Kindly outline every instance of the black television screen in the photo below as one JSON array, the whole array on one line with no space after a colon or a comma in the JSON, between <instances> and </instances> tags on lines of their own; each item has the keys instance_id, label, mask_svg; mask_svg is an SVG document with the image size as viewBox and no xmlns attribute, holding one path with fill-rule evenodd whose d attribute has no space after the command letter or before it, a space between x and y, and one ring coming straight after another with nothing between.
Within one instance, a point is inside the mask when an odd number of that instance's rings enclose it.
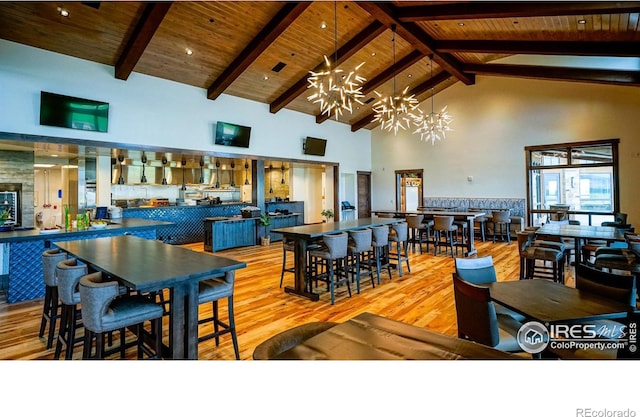
<instances>
[{"instance_id":1,"label":"black television screen","mask_svg":"<svg viewBox=\"0 0 640 417\"><path fill-rule=\"evenodd\" d=\"M325 156L326 146L327 140L323 139L315 138L311 137L307 137L304 142L303 149L303 153L309 155Z\"/></svg>"},{"instance_id":2,"label":"black television screen","mask_svg":"<svg viewBox=\"0 0 640 417\"><path fill-rule=\"evenodd\" d=\"M43 125L92 131L107 132L108 128L108 122L109 104L105 102L101 102L92 100L56 94L42 91L40 105L40 124Z\"/></svg>"},{"instance_id":3,"label":"black television screen","mask_svg":"<svg viewBox=\"0 0 640 417\"><path fill-rule=\"evenodd\" d=\"M252 128L223 122L217 122L216 129L215 144L229 146L243 147L248 148L249 146L251 129Z\"/></svg>"}]
</instances>

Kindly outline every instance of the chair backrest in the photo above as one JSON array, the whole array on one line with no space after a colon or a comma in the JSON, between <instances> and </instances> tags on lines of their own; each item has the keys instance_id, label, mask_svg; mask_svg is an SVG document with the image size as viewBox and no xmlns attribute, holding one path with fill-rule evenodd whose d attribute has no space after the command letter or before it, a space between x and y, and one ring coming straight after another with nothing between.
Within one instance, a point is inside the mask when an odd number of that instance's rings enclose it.
<instances>
[{"instance_id":1,"label":"chair backrest","mask_svg":"<svg viewBox=\"0 0 640 417\"><path fill-rule=\"evenodd\" d=\"M484 284L498 281L497 280L497 274L492 260L492 256L485 256L487 257L469 258L455 258L455 268L458 276L468 282L475 284Z\"/></svg>"},{"instance_id":2,"label":"chair backrest","mask_svg":"<svg viewBox=\"0 0 640 417\"><path fill-rule=\"evenodd\" d=\"M347 256L348 240L348 234L343 232L344 233L333 234L329 234L323 235L323 241L327 247L330 255L332 259L343 258Z\"/></svg>"},{"instance_id":3,"label":"chair backrest","mask_svg":"<svg viewBox=\"0 0 640 417\"><path fill-rule=\"evenodd\" d=\"M636 307L636 280L634 275L620 275L608 273L579 263L576 267L576 288L580 290L586 291L622 302L627 303L632 307Z\"/></svg>"},{"instance_id":4,"label":"chair backrest","mask_svg":"<svg viewBox=\"0 0 640 417\"><path fill-rule=\"evenodd\" d=\"M492 347L497 346L500 341L496 311L490 297L489 288L478 286L460 278L456 273L453 273L453 280L458 332L473 341L487 345Z\"/></svg>"},{"instance_id":5,"label":"chair backrest","mask_svg":"<svg viewBox=\"0 0 640 417\"><path fill-rule=\"evenodd\" d=\"M57 286L56 269L57 264L62 261L67 259L67 254L59 249L52 249L44 251L42 254L43 268L43 273L44 281L47 286L53 287Z\"/></svg>"},{"instance_id":6,"label":"chair backrest","mask_svg":"<svg viewBox=\"0 0 640 417\"><path fill-rule=\"evenodd\" d=\"M372 242L373 246L380 247L388 245L389 241L388 239L389 235L389 230L388 226L374 226L376 227L371 227L373 238Z\"/></svg>"},{"instance_id":7,"label":"chair backrest","mask_svg":"<svg viewBox=\"0 0 640 417\"><path fill-rule=\"evenodd\" d=\"M351 210L356 208L352 205L351 205L349 201L342 201L341 203L342 209L344 209Z\"/></svg>"},{"instance_id":8,"label":"chair backrest","mask_svg":"<svg viewBox=\"0 0 640 417\"><path fill-rule=\"evenodd\" d=\"M614 221L617 223L626 224L627 222L627 213L614 213Z\"/></svg>"},{"instance_id":9,"label":"chair backrest","mask_svg":"<svg viewBox=\"0 0 640 417\"><path fill-rule=\"evenodd\" d=\"M354 230L349 232L349 234L354 243L353 250L358 253L362 252L367 251L371 248L372 244L372 229L363 229L361 230Z\"/></svg>"},{"instance_id":10,"label":"chair backrest","mask_svg":"<svg viewBox=\"0 0 640 417\"><path fill-rule=\"evenodd\" d=\"M415 229L419 229L421 226L424 219L424 215L407 215L406 217L406 221L408 225L409 228Z\"/></svg>"},{"instance_id":11,"label":"chair backrest","mask_svg":"<svg viewBox=\"0 0 640 417\"><path fill-rule=\"evenodd\" d=\"M277 334L262 342L254 349L253 356L253 360L267 360L272 359L279 354L288 350L300 344L314 336L328 330L339 323L332 322L315 322L311 323L306 323L287 330L281 333Z\"/></svg>"},{"instance_id":12,"label":"chair backrest","mask_svg":"<svg viewBox=\"0 0 640 417\"><path fill-rule=\"evenodd\" d=\"M393 230L394 230L396 235L396 239L400 242L404 242L408 240L408 226L407 222L403 222L399 223L396 223L391 226Z\"/></svg>"},{"instance_id":13,"label":"chair backrest","mask_svg":"<svg viewBox=\"0 0 640 417\"><path fill-rule=\"evenodd\" d=\"M96 272L81 277L79 281L79 289L82 306L82 315L83 325L88 329L96 333L101 333L105 330L104 323L104 317L107 313L110 303L119 295L119 284L115 281L103 281L102 272Z\"/></svg>"},{"instance_id":14,"label":"chair backrest","mask_svg":"<svg viewBox=\"0 0 640 417\"><path fill-rule=\"evenodd\" d=\"M437 230L444 231L448 231L452 230L453 220L454 222L454 217L452 216L434 216L434 229Z\"/></svg>"},{"instance_id":15,"label":"chair backrest","mask_svg":"<svg viewBox=\"0 0 640 417\"><path fill-rule=\"evenodd\" d=\"M510 222L510 210L508 209L506 210L496 210L492 211L493 222L496 223L506 223Z\"/></svg>"},{"instance_id":16,"label":"chair backrest","mask_svg":"<svg viewBox=\"0 0 640 417\"><path fill-rule=\"evenodd\" d=\"M56 277L58 285L58 291L61 302L67 305L77 304L79 301L78 283L81 277L88 273L87 266L84 264L79 264L76 258L71 258L58 263L56 267Z\"/></svg>"},{"instance_id":17,"label":"chair backrest","mask_svg":"<svg viewBox=\"0 0 640 417\"><path fill-rule=\"evenodd\" d=\"M517 231L516 233L518 246L519 254L522 254L531 244L535 238L535 232L531 231Z\"/></svg>"}]
</instances>

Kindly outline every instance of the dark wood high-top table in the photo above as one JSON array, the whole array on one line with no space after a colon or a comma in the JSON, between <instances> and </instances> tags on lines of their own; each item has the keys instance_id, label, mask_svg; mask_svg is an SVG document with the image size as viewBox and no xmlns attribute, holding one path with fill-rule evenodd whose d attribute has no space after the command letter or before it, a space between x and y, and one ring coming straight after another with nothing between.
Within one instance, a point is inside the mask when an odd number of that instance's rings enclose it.
<instances>
[{"instance_id":1,"label":"dark wood high-top table","mask_svg":"<svg viewBox=\"0 0 640 417\"><path fill-rule=\"evenodd\" d=\"M541 235L556 236L574 239L575 257L576 263L581 262L581 245L582 241L590 239L604 240L608 242L621 241L625 241L624 235L619 228L602 226L574 225L569 225L553 223L547 223L536 231L536 235Z\"/></svg>"},{"instance_id":2,"label":"dark wood high-top table","mask_svg":"<svg viewBox=\"0 0 640 417\"><path fill-rule=\"evenodd\" d=\"M196 252L188 249L132 236L119 236L99 239L53 242L57 247L84 262L92 269L100 271L118 281L123 285L132 290L143 292L160 291L166 288L170 289L170 314L169 349L171 357L175 359L198 359L198 283L202 280L234 273L238 269L246 267L245 263L218 256Z\"/></svg>"},{"instance_id":3,"label":"dark wood high-top table","mask_svg":"<svg viewBox=\"0 0 640 417\"><path fill-rule=\"evenodd\" d=\"M628 304L600 296L545 279L530 279L526 280L497 282L482 285L489 288L492 300L530 319L545 323L560 322L564 323L577 322L600 319L618 319L625 318L633 309Z\"/></svg>"},{"instance_id":4,"label":"dark wood high-top table","mask_svg":"<svg viewBox=\"0 0 640 417\"><path fill-rule=\"evenodd\" d=\"M494 349L484 345L431 331L423 328L389 319L381 316L369 313L363 313L345 322L337 325L279 354L275 359L340 360L395 360L406 359L425 360L446 359L450 360L461 359L524 359L521 357Z\"/></svg>"},{"instance_id":5,"label":"dark wood high-top table","mask_svg":"<svg viewBox=\"0 0 640 417\"><path fill-rule=\"evenodd\" d=\"M473 211L475 212L462 211L432 210L418 208L418 210L399 211L391 210L372 210L372 213L377 215L382 214L391 214L397 217L404 217L408 215L416 215L441 216L452 216L457 219L463 219L467 221L469 237L467 242L463 245L466 250L463 255L467 257L478 253L477 252L474 242L474 219L485 215L485 213L481 211Z\"/></svg>"},{"instance_id":6,"label":"dark wood high-top table","mask_svg":"<svg viewBox=\"0 0 640 417\"><path fill-rule=\"evenodd\" d=\"M361 218L359 219L315 224L273 229L270 232L283 234L281 235L294 241L295 248L294 250L295 276L294 287L286 286L285 292L305 297L314 301L319 300L319 295L311 291L307 291L305 283L305 277L307 269L307 247L310 242L321 237L326 234L345 232L377 226L389 225L405 221L404 219L398 218Z\"/></svg>"}]
</instances>

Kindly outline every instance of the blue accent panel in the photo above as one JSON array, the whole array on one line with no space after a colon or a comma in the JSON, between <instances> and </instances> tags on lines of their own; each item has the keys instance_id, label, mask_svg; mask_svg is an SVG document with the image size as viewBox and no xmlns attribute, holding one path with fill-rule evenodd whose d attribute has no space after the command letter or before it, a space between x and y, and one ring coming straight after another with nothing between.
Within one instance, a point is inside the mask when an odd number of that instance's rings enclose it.
<instances>
[{"instance_id":1,"label":"blue accent panel","mask_svg":"<svg viewBox=\"0 0 640 417\"><path fill-rule=\"evenodd\" d=\"M12 303L35 299L44 297L45 289L41 255L45 249L53 247L52 242L61 241L87 239L94 239L128 234L146 239L156 240L156 230L150 229L125 231L121 230L111 233L104 233L73 235L62 234L58 237L52 236L46 239L32 240L11 243L10 248L9 279L8 283L7 298L8 303Z\"/></svg>"},{"instance_id":2,"label":"blue accent panel","mask_svg":"<svg viewBox=\"0 0 640 417\"><path fill-rule=\"evenodd\" d=\"M186 206L176 206L145 208L129 208L123 209L123 218L136 218L170 222L174 224L158 228L157 238L167 243L174 244L184 244L197 242L201 242L205 240L205 232L204 219L208 217L229 217L241 215L240 209L250 204L222 204L220 205Z\"/></svg>"}]
</instances>

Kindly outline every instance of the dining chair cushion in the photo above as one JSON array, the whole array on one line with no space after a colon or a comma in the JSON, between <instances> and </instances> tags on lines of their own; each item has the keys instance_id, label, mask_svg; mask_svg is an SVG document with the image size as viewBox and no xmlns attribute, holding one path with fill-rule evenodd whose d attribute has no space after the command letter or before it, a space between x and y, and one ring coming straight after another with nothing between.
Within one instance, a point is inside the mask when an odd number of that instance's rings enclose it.
<instances>
[{"instance_id":1,"label":"dining chair cushion","mask_svg":"<svg viewBox=\"0 0 640 417\"><path fill-rule=\"evenodd\" d=\"M87 266L84 264L79 264L76 258L72 258L59 262L56 267L56 275L58 283L58 292L60 300L67 305L79 304L81 299L78 287L78 285L80 278L87 274Z\"/></svg>"},{"instance_id":2,"label":"dining chair cushion","mask_svg":"<svg viewBox=\"0 0 640 417\"><path fill-rule=\"evenodd\" d=\"M388 226L377 226L371 227L372 233L372 245L376 247L383 247L388 245L389 241L389 230Z\"/></svg>"},{"instance_id":3,"label":"dining chair cushion","mask_svg":"<svg viewBox=\"0 0 640 417\"><path fill-rule=\"evenodd\" d=\"M198 300L199 304L210 302L224 298L229 297L233 295L234 285L233 279L228 282L225 276L217 278L213 278L199 282L199 293ZM234 274L226 274L229 275L236 275Z\"/></svg>"},{"instance_id":4,"label":"dining chair cushion","mask_svg":"<svg viewBox=\"0 0 640 417\"><path fill-rule=\"evenodd\" d=\"M497 276L491 255L486 257L470 258L454 258L456 272L462 279L475 284L483 284L495 282L497 281Z\"/></svg>"},{"instance_id":5,"label":"dining chair cushion","mask_svg":"<svg viewBox=\"0 0 640 417\"><path fill-rule=\"evenodd\" d=\"M408 240L408 225L405 221L400 223L392 224L392 229L395 233L389 235L389 240L395 242L404 242Z\"/></svg>"},{"instance_id":6,"label":"dining chair cushion","mask_svg":"<svg viewBox=\"0 0 640 417\"><path fill-rule=\"evenodd\" d=\"M361 230L355 230L348 232L352 243L349 243L348 248L351 253L359 253L370 250L372 243L372 233L371 229L365 229Z\"/></svg>"}]
</instances>

